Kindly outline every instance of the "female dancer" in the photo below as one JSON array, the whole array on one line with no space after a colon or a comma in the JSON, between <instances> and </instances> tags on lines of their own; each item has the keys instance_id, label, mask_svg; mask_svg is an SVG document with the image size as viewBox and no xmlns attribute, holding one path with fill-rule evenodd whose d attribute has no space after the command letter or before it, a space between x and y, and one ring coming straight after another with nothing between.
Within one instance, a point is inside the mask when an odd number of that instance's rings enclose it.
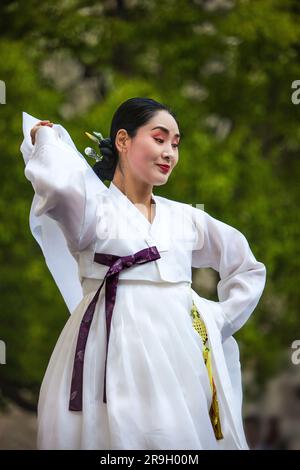
<instances>
[{"instance_id":1,"label":"female dancer","mask_svg":"<svg viewBox=\"0 0 300 470\"><path fill-rule=\"evenodd\" d=\"M48 266L72 314L63 329L52 354L41 388L38 406L38 449L247 449L242 420L242 389L238 346L232 336L246 321L255 308L264 289L266 274L265 266L256 260L244 235L236 229L214 218L202 209L152 194L153 186L166 184L178 161L180 137L179 125L173 112L163 104L148 98L131 98L120 105L113 116L109 138L104 139L97 132L101 155L92 169L77 149L63 126L39 120L23 112L24 139L21 148L25 162L25 176L31 182L35 192L30 215L30 227L43 252ZM218 303L202 298L191 287L191 267L211 267L219 272ZM105 180L111 181L109 187L104 184Z\"/></svg>"}]
</instances>

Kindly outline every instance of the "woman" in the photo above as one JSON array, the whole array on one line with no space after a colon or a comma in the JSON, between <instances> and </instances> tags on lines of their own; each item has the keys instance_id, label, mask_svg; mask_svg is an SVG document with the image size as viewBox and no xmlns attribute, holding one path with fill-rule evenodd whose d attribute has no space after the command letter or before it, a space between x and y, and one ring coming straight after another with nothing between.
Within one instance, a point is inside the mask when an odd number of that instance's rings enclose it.
<instances>
[{"instance_id":1,"label":"woman","mask_svg":"<svg viewBox=\"0 0 300 470\"><path fill-rule=\"evenodd\" d=\"M147 98L131 98L120 105L113 116L109 138L99 140L102 155L92 169L76 148L65 129L48 121L39 121L24 113L24 140L21 147L26 166L25 175L31 182L35 191L30 217L31 230L42 249L48 266L72 314L61 333L50 360L41 388L38 406L38 449L247 449L242 420L242 392L238 346L232 336L246 321L258 303L264 287L266 275L265 265L255 259L243 234L234 228L212 217L202 209L154 195L152 187L165 184L178 161L180 136L178 123L172 111L162 104ZM218 303L200 297L191 287L191 267L211 267L219 272ZM108 188L104 180L111 181Z\"/></svg>"}]
</instances>

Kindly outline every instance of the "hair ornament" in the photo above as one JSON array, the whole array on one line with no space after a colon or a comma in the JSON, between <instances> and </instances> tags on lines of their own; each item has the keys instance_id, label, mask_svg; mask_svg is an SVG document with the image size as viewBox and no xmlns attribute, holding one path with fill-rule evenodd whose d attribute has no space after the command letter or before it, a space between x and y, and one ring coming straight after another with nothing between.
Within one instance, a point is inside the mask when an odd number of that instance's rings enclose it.
<instances>
[{"instance_id":1,"label":"hair ornament","mask_svg":"<svg viewBox=\"0 0 300 470\"><path fill-rule=\"evenodd\" d=\"M85 132L86 136L94 142L97 143L101 151L101 141L105 140L100 132L93 131L92 134ZM101 161L103 158L104 157L102 153L99 155L95 150L90 147L86 147L88 148L85 148L84 152L87 156L92 158L96 160L96 162Z\"/></svg>"}]
</instances>

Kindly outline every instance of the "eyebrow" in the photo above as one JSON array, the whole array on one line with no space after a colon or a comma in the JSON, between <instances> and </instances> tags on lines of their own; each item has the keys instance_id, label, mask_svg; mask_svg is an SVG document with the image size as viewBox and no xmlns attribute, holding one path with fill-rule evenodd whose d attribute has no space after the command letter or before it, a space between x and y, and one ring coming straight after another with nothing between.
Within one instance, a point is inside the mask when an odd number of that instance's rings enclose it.
<instances>
[{"instance_id":1,"label":"eyebrow","mask_svg":"<svg viewBox=\"0 0 300 470\"><path fill-rule=\"evenodd\" d=\"M151 129L152 130L157 129L161 129L163 131L168 134L170 134L169 128L168 130L166 127L162 126L157 126ZM180 138L181 136L180 134L176 133L175 136Z\"/></svg>"}]
</instances>

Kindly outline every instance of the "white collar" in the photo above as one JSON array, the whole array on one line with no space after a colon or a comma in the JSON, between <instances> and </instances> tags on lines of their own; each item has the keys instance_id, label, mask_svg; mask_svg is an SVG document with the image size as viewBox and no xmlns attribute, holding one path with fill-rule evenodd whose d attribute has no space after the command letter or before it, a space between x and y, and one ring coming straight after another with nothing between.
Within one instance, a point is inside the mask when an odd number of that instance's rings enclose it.
<instances>
[{"instance_id":1,"label":"white collar","mask_svg":"<svg viewBox=\"0 0 300 470\"><path fill-rule=\"evenodd\" d=\"M130 224L138 230L147 242L149 246L156 245L160 251L165 251L169 249L170 240L169 235L168 218L164 216L164 206L159 198L152 193L152 197L155 203L155 216L153 221L151 224L144 215L140 211L115 184L111 182L108 188L112 195L118 211L122 214L126 212L129 216Z\"/></svg>"},{"instance_id":2,"label":"white collar","mask_svg":"<svg viewBox=\"0 0 300 470\"><path fill-rule=\"evenodd\" d=\"M156 224L158 217L158 201L152 191L151 196L151 197L153 201L155 204L155 216L153 221L151 224L148 220L140 211L132 201L111 181L111 182L108 188L124 205L129 210L148 226L150 228Z\"/></svg>"}]
</instances>

